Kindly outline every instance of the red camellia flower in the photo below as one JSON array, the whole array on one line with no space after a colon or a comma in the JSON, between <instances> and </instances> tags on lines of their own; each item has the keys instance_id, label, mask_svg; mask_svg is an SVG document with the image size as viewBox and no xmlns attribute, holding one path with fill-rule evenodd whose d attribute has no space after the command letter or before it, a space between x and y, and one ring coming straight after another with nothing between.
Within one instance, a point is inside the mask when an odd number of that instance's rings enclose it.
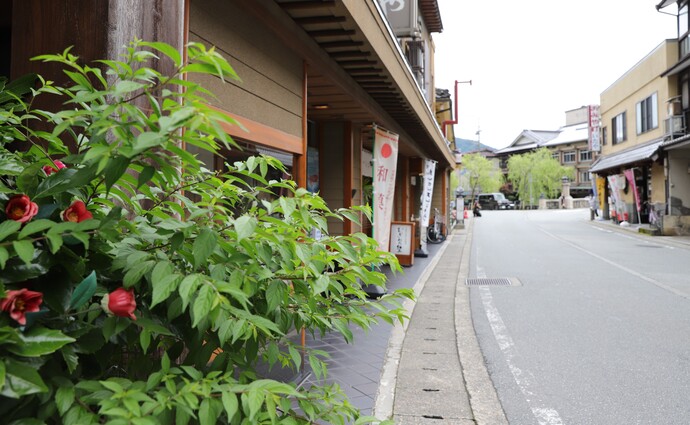
<instances>
[{"instance_id":1,"label":"red camellia flower","mask_svg":"<svg viewBox=\"0 0 690 425\"><path fill-rule=\"evenodd\" d=\"M5 209L6 214L9 219L23 223L28 221L38 213L38 207L36 203L32 202L28 196L22 194L20 195L15 195L10 198Z\"/></svg>"},{"instance_id":2,"label":"red camellia flower","mask_svg":"<svg viewBox=\"0 0 690 425\"><path fill-rule=\"evenodd\" d=\"M50 175L54 173L59 171L61 169L66 168L66 165L62 162L58 160L55 160L54 162L53 160L54 166L48 165L43 166L42 168L46 175Z\"/></svg>"},{"instance_id":3,"label":"red camellia flower","mask_svg":"<svg viewBox=\"0 0 690 425\"><path fill-rule=\"evenodd\" d=\"M136 321L136 317L133 313L136 308L136 302L134 296L133 289L128 290L121 287L110 293L105 295L101 303L104 310L109 314L121 317L128 317Z\"/></svg>"},{"instance_id":4,"label":"red camellia flower","mask_svg":"<svg viewBox=\"0 0 690 425\"><path fill-rule=\"evenodd\" d=\"M11 318L18 322L21 325L26 325L26 318L25 314L39 311L42 300L42 293L33 291L24 288L19 290L11 290L7 292L7 296L0 301L0 308L2 311L9 312Z\"/></svg>"},{"instance_id":5,"label":"red camellia flower","mask_svg":"<svg viewBox=\"0 0 690 425\"><path fill-rule=\"evenodd\" d=\"M84 202L80 200L76 200L65 210L61 213L61 217L63 221L76 222L81 222L85 220L93 218L92 214L86 208Z\"/></svg>"}]
</instances>

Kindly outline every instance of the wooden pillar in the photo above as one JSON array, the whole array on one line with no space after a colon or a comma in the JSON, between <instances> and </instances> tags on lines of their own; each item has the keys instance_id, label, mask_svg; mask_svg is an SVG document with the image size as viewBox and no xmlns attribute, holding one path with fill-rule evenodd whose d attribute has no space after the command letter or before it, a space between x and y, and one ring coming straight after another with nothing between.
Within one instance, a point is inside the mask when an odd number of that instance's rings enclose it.
<instances>
[{"instance_id":1,"label":"wooden pillar","mask_svg":"<svg viewBox=\"0 0 690 425\"><path fill-rule=\"evenodd\" d=\"M353 127L350 121L346 122L344 127L343 160L343 178L344 182L343 187L343 208L349 208L352 206L353 188L353 165L354 160L353 143ZM351 234L353 223L349 220L345 220L343 224L343 233L347 235Z\"/></svg>"},{"instance_id":2,"label":"wooden pillar","mask_svg":"<svg viewBox=\"0 0 690 425\"><path fill-rule=\"evenodd\" d=\"M302 99L302 150L301 154L293 154L293 180L297 183L298 187L305 188L307 187L307 158L308 136L308 116L307 118L308 84L307 65L304 61L303 68Z\"/></svg>"}]
</instances>

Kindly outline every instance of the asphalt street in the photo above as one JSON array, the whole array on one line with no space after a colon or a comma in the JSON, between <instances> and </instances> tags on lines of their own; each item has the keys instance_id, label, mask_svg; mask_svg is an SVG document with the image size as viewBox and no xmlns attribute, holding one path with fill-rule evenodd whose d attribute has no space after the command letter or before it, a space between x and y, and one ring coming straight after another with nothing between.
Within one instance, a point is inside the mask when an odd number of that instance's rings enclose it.
<instances>
[{"instance_id":1,"label":"asphalt street","mask_svg":"<svg viewBox=\"0 0 690 425\"><path fill-rule=\"evenodd\" d=\"M690 246L678 243L671 238L655 237L625 231L607 222L591 221L587 210L557 210L553 211L485 211L482 217L474 220L469 276L479 278L510 278L515 284L508 286L484 286L470 288L470 301L474 326L485 361L508 421L519 425L542 424L688 424L690 416L690 337Z\"/></svg>"}]
</instances>

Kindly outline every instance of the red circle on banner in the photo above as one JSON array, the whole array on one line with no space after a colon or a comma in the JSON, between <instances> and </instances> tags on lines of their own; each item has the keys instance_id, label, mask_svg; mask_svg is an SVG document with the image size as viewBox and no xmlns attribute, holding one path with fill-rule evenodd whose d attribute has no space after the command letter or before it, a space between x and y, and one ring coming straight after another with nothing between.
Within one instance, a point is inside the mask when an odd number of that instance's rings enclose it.
<instances>
[{"instance_id":1,"label":"red circle on banner","mask_svg":"<svg viewBox=\"0 0 690 425\"><path fill-rule=\"evenodd\" d=\"M383 158L387 158L392 154L392 150L391 146L387 143L385 143L381 148L381 154Z\"/></svg>"}]
</instances>

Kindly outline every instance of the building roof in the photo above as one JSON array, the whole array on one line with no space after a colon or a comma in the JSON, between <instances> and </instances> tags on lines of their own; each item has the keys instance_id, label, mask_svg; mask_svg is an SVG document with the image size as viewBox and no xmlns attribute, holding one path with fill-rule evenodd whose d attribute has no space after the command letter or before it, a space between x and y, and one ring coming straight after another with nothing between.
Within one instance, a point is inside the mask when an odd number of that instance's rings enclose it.
<instances>
[{"instance_id":1,"label":"building roof","mask_svg":"<svg viewBox=\"0 0 690 425\"><path fill-rule=\"evenodd\" d=\"M431 32L443 32L443 27L440 12L437 0L420 0L419 5L425 22L428 30Z\"/></svg>"},{"instance_id":2,"label":"building roof","mask_svg":"<svg viewBox=\"0 0 690 425\"><path fill-rule=\"evenodd\" d=\"M574 125L562 127L559 134L554 138L543 144L543 146L554 146L578 142L587 141L589 137L588 124L576 124Z\"/></svg>"},{"instance_id":3,"label":"building roof","mask_svg":"<svg viewBox=\"0 0 690 425\"><path fill-rule=\"evenodd\" d=\"M526 130L528 129L522 131L508 147L496 151L497 154L512 153L536 149L542 146L559 135L560 130Z\"/></svg>"},{"instance_id":4,"label":"building roof","mask_svg":"<svg viewBox=\"0 0 690 425\"><path fill-rule=\"evenodd\" d=\"M598 172L617 168L622 166L629 165L644 161L649 161L663 143L663 139L657 139L653 141L642 145L638 145L615 153L599 157L592 165L589 172Z\"/></svg>"},{"instance_id":5,"label":"building roof","mask_svg":"<svg viewBox=\"0 0 690 425\"><path fill-rule=\"evenodd\" d=\"M400 153L409 156L428 157L448 166L455 166L454 158L435 116L412 72L398 42L376 2L345 2L332 0L314 1L277 0L270 2L243 1L244 5L264 21L287 46L300 52L305 57L308 86L308 114L315 119L328 120L347 120L357 123L375 123L401 135ZM440 22L437 0L422 0L420 6L429 30L438 29ZM316 108L327 103L327 109Z\"/></svg>"}]
</instances>

